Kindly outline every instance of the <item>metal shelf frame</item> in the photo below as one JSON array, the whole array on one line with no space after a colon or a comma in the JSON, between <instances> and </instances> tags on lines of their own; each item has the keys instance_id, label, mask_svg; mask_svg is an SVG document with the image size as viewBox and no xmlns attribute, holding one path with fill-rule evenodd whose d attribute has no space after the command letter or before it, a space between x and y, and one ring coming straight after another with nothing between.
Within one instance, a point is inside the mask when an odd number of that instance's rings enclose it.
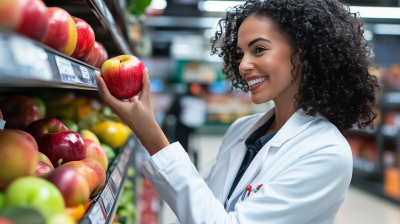
<instances>
[{"instance_id":1,"label":"metal shelf frame","mask_svg":"<svg viewBox=\"0 0 400 224\"><path fill-rule=\"evenodd\" d=\"M45 87L75 89L97 90L97 86L95 76L96 73L100 73L100 69L92 66L68 56L49 47L41 43L21 35L15 33L4 31L0 31L0 64L0 86L7 87Z\"/></svg>"},{"instance_id":2,"label":"metal shelf frame","mask_svg":"<svg viewBox=\"0 0 400 224\"><path fill-rule=\"evenodd\" d=\"M121 149L120 153L110 167L107 172L107 176L106 181L103 187L94 198L91 204L82 218L79 224L112 224L113 219L116 213L120 198L122 194L127 177L127 173L129 166L135 163L135 157L137 148L140 146L139 140L138 140L133 133L128 139L124 146Z\"/></svg>"}]
</instances>

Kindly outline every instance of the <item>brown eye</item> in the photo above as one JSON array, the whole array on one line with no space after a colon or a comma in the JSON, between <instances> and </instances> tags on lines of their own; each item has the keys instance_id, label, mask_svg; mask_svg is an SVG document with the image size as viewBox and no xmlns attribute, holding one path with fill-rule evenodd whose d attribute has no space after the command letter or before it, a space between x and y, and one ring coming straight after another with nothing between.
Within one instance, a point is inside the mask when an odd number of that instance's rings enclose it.
<instances>
[{"instance_id":1,"label":"brown eye","mask_svg":"<svg viewBox=\"0 0 400 224\"><path fill-rule=\"evenodd\" d=\"M238 52L237 55L239 59L242 59L244 54L240 52Z\"/></svg>"},{"instance_id":2,"label":"brown eye","mask_svg":"<svg viewBox=\"0 0 400 224\"><path fill-rule=\"evenodd\" d=\"M265 51L265 49L261 47L257 47L255 51L257 52L255 53L260 53L264 51Z\"/></svg>"}]
</instances>

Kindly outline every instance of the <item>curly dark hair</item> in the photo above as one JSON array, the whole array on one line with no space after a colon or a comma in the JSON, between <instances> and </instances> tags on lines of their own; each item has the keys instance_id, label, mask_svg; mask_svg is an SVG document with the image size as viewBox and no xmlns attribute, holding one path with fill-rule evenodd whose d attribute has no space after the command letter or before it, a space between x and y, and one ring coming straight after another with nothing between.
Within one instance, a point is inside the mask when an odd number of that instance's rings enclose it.
<instances>
[{"instance_id":1,"label":"curly dark hair","mask_svg":"<svg viewBox=\"0 0 400 224\"><path fill-rule=\"evenodd\" d=\"M241 89L247 93L249 86L239 73L240 58L237 52L238 29L246 18L253 15L269 18L278 25L280 32L288 36L295 50L291 58L293 67L292 76L295 68L294 57L298 53L304 68L304 73L300 81L298 93L294 96L296 100L295 105L297 109L303 109L307 115L314 116L318 113L322 114L342 132L351 128L355 124L360 128L373 127L373 121L377 115L373 112L372 108L375 103L375 93L380 90L377 78L369 73L369 68L376 68L375 62L371 55L371 47L363 36L363 22L357 13L351 13L348 5L337 0L248 0L245 4L236 6L227 10L226 17L220 20L215 36L211 38L212 48L211 54L217 54L223 58L224 63L223 72L232 83L232 88Z\"/></svg>"}]
</instances>

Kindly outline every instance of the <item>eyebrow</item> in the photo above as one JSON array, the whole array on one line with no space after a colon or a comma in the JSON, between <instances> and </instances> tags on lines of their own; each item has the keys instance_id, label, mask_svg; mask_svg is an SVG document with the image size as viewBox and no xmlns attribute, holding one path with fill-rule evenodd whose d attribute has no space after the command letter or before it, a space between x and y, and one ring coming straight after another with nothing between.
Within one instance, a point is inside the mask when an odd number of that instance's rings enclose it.
<instances>
[{"instance_id":1,"label":"eyebrow","mask_svg":"<svg viewBox=\"0 0 400 224\"><path fill-rule=\"evenodd\" d=\"M249 42L248 47L250 47L255 44L255 43L259 41L264 41L272 43L271 42L271 41L267 39L263 38L258 38L256 39L252 40L254 41ZM239 47L236 48L239 50L241 50L241 48Z\"/></svg>"}]
</instances>

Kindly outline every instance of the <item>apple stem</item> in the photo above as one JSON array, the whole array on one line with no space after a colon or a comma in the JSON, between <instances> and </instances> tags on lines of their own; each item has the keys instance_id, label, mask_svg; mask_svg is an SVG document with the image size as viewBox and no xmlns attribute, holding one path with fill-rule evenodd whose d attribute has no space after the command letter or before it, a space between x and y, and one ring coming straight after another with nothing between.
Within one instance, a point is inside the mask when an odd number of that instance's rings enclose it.
<instances>
[{"instance_id":1,"label":"apple stem","mask_svg":"<svg viewBox=\"0 0 400 224\"><path fill-rule=\"evenodd\" d=\"M59 166L63 165L62 164L63 159L61 158L57 161Z\"/></svg>"}]
</instances>

